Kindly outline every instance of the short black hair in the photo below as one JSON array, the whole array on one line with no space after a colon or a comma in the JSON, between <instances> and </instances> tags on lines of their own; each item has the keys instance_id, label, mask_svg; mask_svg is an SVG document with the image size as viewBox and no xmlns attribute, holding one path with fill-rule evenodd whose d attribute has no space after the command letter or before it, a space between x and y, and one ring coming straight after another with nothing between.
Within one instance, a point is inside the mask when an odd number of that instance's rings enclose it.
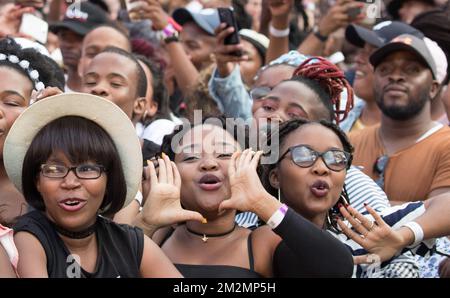
<instances>
[{"instance_id":1,"label":"short black hair","mask_svg":"<svg viewBox=\"0 0 450 298\"><path fill-rule=\"evenodd\" d=\"M156 114L149 122L159 119L166 119L170 120L170 115L171 111L169 105L169 95L163 81L163 71L159 64L152 60L142 55L135 55L136 58L148 67L152 76L153 99L158 105L158 110ZM150 123L144 123L144 125L148 125Z\"/></svg>"},{"instance_id":2,"label":"short black hair","mask_svg":"<svg viewBox=\"0 0 450 298\"><path fill-rule=\"evenodd\" d=\"M144 70L143 70L136 57L132 54L122 49L115 47L108 47L103 51L100 53L112 53L120 55L125 57L133 62L136 68L136 74L138 79L137 84L136 97L145 97L147 89L147 82Z\"/></svg>"},{"instance_id":3,"label":"short black hair","mask_svg":"<svg viewBox=\"0 0 450 298\"><path fill-rule=\"evenodd\" d=\"M106 131L94 122L85 118L77 116L65 116L52 121L43 127L37 134L32 141L26 153L23 164L22 175L22 187L24 196L27 202L34 208L38 210L44 211L45 207L43 199L36 187L36 180L40 172L41 165L46 162L53 152L61 151L74 164L79 164L87 161L92 160L106 167L107 179L106 193L100 208L101 214L108 216L112 215L119 211L124 205L127 190L126 183L120 157L112 139Z\"/></svg>"},{"instance_id":4,"label":"short black hair","mask_svg":"<svg viewBox=\"0 0 450 298\"><path fill-rule=\"evenodd\" d=\"M51 59L43 55L33 48L28 48L24 49L16 42L11 38L0 39L0 54L3 54L7 56L14 55L20 60L25 60L29 62L29 67L35 70L39 73L39 79L44 85L46 87L50 86L59 88L63 90L65 81L61 88L60 79L61 72L54 74L58 71L59 67L55 67L55 63L53 63ZM30 74L26 71L17 63L12 63L7 59L3 60L0 60L0 67L7 67L15 70L28 78L35 88L34 81L30 76Z\"/></svg>"},{"instance_id":5,"label":"short black hair","mask_svg":"<svg viewBox=\"0 0 450 298\"><path fill-rule=\"evenodd\" d=\"M110 22L100 24L95 27L90 31L85 35L87 35L89 34L96 29L103 27L110 28L114 30L124 37L128 42L128 48L130 52L132 48L132 46L131 44L129 32L127 28L119 22L117 21L108 21Z\"/></svg>"},{"instance_id":6,"label":"short black hair","mask_svg":"<svg viewBox=\"0 0 450 298\"><path fill-rule=\"evenodd\" d=\"M343 131L335 124L329 121L323 120L317 121L313 121L306 119L300 118L298 119L294 119L284 122L280 124L279 129L269 133L268 140L269 147L273 140L278 139L279 145L279 149L283 145L288 135L292 132L303 126L317 124L327 128L333 131L337 135L341 142L345 151L351 154L349 159L348 168L350 167L352 160L352 156L354 149L344 131ZM269 175L271 170L277 167L278 163L271 163L263 166L262 183L266 190L271 194L276 197L278 196L277 191L274 187L271 186L269 179ZM268 155L268 152L264 153Z\"/></svg>"}]
</instances>

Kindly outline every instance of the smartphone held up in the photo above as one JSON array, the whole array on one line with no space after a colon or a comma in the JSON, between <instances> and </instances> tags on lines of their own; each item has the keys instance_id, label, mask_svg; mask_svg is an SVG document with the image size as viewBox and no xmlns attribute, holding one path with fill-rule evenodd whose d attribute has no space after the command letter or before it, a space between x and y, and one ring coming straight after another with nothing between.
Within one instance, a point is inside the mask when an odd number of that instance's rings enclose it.
<instances>
[{"instance_id":1,"label":"smartphone held up","mask_svg":"<svg viewBox=\"0 0 450 298\"><path fill-rule=\"evenodd\" d=\"M234 31L224 39L224 44L227 45L235 45L240 43L239 32L238 34L239 29L232 8L226 8L220 7L222 8L217 8L219 16L220 21L221 23L225 23L227 24L227 28L229 27L233 27ZM240 57L243 55L242 51L235 51L230 54Z\"/></svg>"}]
</instances>

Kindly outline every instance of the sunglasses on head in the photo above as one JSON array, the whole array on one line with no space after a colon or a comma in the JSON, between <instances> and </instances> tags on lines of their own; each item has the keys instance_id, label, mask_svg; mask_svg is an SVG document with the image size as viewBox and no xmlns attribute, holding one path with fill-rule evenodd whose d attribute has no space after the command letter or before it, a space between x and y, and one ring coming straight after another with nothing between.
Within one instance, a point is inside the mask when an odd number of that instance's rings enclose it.
<instances>
[{"instance_id":1,"label":"sunglasses on head","mask_svg":"<svg viewBox=\"0 0 450 298\"><path fill-rule=\"evenodd\" d=\"M253 100L257 100L261 99L265 97L271 92L272 88L264 86L260 86L262 87L256 87L250 90L250 95L252 99Z\"/></svg>"},{"instance_id":2,"label":"sunglasses on head","mask_svg":"<svg viewBox=\"0 0 450 298\"><path fill-rule=\"evenodd\" d=\"M289 148L280 158L278 161L278 164L290 151L292 161L298 166L304 168L312 167L319 157L321 157L327 168L333 171L338 172L348 168L350 162L351 154L342 150L338 149L331 149L324 152L319 152L313 149L307 145L298 145Z\"/></svg>"}]
</instances>

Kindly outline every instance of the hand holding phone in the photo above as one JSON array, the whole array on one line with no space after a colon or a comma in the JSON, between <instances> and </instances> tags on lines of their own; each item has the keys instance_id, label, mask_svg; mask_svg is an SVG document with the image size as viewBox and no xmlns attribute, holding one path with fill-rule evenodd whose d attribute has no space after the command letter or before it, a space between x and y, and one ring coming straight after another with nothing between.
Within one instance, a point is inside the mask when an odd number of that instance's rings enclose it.
<instances>
[{"instance_id":1,"label":"hand holding phone","mask_svg":"<svg viewBox=\"0 0 450 298\"><path fill-rule=\"evenodd\" d=\"M32 14L26 13L22 15L21 25L18 32L31 37L42 44L44 44L47 42L48 28L48 23Z\"/></svg>"},{"instance_id":2,"label":"hand holding phone","mask_svg":"<svg viewBox=\"0 0 450 298\"><path fill-rule=\"evenodd\" d=\"M227 45L235 45L240 43L240 40L238 32L238 28L236 20L234 16L232 8L217 8L218 10L219 18L221 23L225 23L227 24L227 28L229 27L233 27L234 31L227 36L224 40L224 44ZM243 54L242 51L236 51L229 54L240 57Z\"/></svg>"}]
</instances>

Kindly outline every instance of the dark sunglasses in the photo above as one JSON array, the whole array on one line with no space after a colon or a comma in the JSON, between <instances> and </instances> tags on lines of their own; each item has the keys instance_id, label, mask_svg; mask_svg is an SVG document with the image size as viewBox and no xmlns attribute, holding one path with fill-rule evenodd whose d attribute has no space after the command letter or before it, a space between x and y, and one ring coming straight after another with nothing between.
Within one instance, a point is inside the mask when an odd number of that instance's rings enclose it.
<instances>
[{"instance_id":1,"label":"dark sunglasses","mask_svg":"<svg viewBox=\"0 0 450 298\"><path fill-rule=\"evenodd\" d=\"M379 178L375 180L375 181L380 188L384 190L385 178L384 176L385 172L389 159L390 158L386 155L383 155L376 159L376 160L373 167L375 174L376 172L379 176Z\"/></svg>"},{"instance_id":2,"label":"dark sunglasses","mask_svg":"<svg viewBox=\"0 0 450 298\"><path fill-rule=\"evenodd\" d=\"M250 96L252 99L253 100L259 100L265 97L271 92L272 88L264 86L260 86L262 87L256 87L250 90Z\"/></svg>"},{"instance_id":3,"label":"dark sunglasses","mask_svg":"<svg viewBox=\"0 0 450 298\"><path fill-rule=\"evenodd\" d=\"M307 145L298 145L289 148L280 158L278 161L278 164L290 151L292 160L296 165L303 168L307 168L313 166L319 157L323 160L328 169L337 172L341 171L349 167L350 162L351 158L351 154L342 150L336 149L331 149L324 152L320 152L316 151Z\"/></svg>"}]
</instances>

